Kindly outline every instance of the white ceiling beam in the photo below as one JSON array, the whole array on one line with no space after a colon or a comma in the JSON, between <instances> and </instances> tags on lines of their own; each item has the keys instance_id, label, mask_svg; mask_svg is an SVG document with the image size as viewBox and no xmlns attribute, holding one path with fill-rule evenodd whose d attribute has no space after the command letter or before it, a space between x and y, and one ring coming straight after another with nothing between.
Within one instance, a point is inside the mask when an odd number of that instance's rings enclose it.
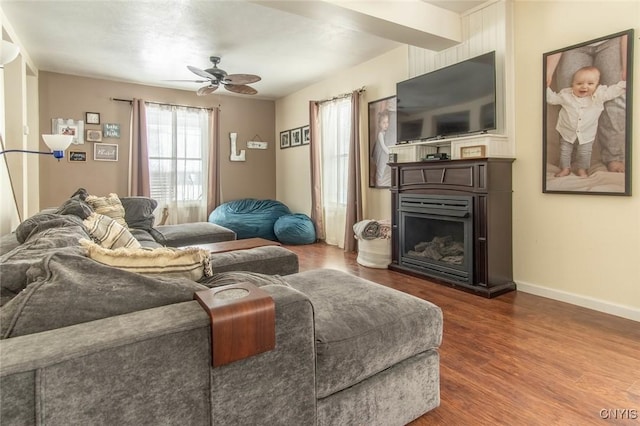
<instances>
[{"instance_id":1,"label":"white ceiling beam","mask_svg":"<svg viewBox=\"0 0 640 426\"><path fill-rule=\"evenodd\" d=\"M436 51L444 50L460 43L462 38L461 21L459 14L432 5L419 0L351 1L339 0L301 1L257 0L252 2L298 15L331 23L350 29L375 35L379 37L414 46Z\"/></svg>"}]
</instances>

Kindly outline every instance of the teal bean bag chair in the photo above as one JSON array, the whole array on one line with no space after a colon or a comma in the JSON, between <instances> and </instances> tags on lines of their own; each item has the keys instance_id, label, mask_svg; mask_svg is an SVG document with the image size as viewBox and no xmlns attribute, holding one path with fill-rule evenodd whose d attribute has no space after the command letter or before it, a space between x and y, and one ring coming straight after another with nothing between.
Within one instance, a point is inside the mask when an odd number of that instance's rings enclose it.
<instances>
[{"instance_id":1,"label":"teal bean bag chair","mask_svg":"<svg viewBox=\"0 0 640 426\"><path fill-rule=\"evenodd\" d=\"M274 225L274 232L279 241L285 244L298 245L315 243L316 239L315 226L309 217L304 214L297 213L295 214L284 215L278 218Z\"/></svg>"},{"instance_id":2,"label":"teal bean bag chair","mask_svg":"<svg viewBox=\"0 0 640 426\"><path fill-rule=\"evenodd\" d=\"M284 204L275 200L260 200L246 198L227 202L222 204L212 211L208 219L209 222L228 228L236 232L238 239L242 239L258 237L274 241L278 240L274 232L274 225L278 218L284 215L291 214L290 209Z\"/></svg>"}]
</instances>

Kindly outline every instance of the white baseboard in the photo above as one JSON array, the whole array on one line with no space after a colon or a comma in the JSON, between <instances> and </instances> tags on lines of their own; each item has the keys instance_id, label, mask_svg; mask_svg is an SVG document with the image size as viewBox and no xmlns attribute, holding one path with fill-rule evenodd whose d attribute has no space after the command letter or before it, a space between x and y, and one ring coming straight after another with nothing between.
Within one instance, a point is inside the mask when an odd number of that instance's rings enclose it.
<instances>
[{"instance_id":1,"label":"white baseboard","mask_svg":"<svg viewBox=\"0 0 640 426\"><path fill-rule=\"evenodd\" d=\"M568 303L624 318L640 322L640 309L631 306L621 305L597 299L590 297L564 291L541 286L520 281L517 281L517 290L522 292L544 297Z\"/></svg>"}]
</instances>

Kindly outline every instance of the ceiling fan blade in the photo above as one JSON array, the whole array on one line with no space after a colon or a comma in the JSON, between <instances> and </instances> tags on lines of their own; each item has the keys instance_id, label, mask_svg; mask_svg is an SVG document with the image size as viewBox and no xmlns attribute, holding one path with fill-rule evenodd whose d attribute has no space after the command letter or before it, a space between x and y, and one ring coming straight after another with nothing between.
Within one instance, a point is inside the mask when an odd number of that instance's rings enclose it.
<instances>
[{"instance_id":1,"label":"ceiling fan blade","mask_svg":"<svg viewBox=\"0 0 640 426\"><path fill-rule=\"evenodd\" d=\"M253 95L258 93L257 90L252 87L246 85L226 84L224 87L228 90L237 93L242 94Z\"/></svg>"},{"instance_id":2,"label":"ceiling fan blade","mask_svg":"<svg viewBox=\"0 0 640 426\"><path fill-rule=\"evenodd\" d=\"M216 78L215 76L205 71L195 67L188 65L187 68L194 73L199 76L209 80L215 80Z\"/></svg>"},{"instance_id":3,"label":"ceiling fan blade","mask_svg":"<svg viewBox=\"0 0 640 426\"><path fill-rule=\"evenodd\" d=\"M186 82L203 83L207 83L211 80L163 80L161 81L170 82Z\"/></svg>"},{"instance_id":4,"label":"ceiling fan blade","mask_svg":"<svg viewBox=\"0 0 640 426\"><path fill-rule=\"evenodd\" d=\"M197 93L198 96L204 96L213 93L218 87L218 85L207 85L209 86L204 86L198 89L196 93Z\"/></svg>"},{"instance_id":5,"label":"ceiling fan blade","mask_svg":"<svg viewBox=\"0 0 640 426\"><path fill-rule=\"evenodd\" d=\"M246 74L232 74L226 76L224 80L229 83L236 85L241 85L254 83L260 81L262 78L256 75Z\"/></svg>"}]
</instances>

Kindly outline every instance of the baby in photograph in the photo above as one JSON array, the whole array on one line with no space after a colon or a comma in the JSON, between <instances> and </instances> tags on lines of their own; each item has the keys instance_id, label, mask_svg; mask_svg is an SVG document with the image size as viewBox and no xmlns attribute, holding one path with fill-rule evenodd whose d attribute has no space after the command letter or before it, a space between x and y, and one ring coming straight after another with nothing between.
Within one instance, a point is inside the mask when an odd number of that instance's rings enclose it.
<instances>
[{"instance_id":1,"label":"baby in photograph","mask_svg":"<svg viewBox=\"0 0 640 426\"><path fill-rule=\"evenodd\" d=\"M556 127L561 137L560 148L560 171L554 175L558 177L568 176L571 172L571 162L574 149L576 150L575 166L577 175L581 177L587 177L590 165L593 143L596 137L599 117L604 109L604 103L624 94L626 89L626 81L621 81L611 86L599 85L600 77L600 70L592 65L577 70L573 75L571 87L565 88L556 93L548 86L545 94L547 103L561 106Z\"/></svg>"}]
</instances>

